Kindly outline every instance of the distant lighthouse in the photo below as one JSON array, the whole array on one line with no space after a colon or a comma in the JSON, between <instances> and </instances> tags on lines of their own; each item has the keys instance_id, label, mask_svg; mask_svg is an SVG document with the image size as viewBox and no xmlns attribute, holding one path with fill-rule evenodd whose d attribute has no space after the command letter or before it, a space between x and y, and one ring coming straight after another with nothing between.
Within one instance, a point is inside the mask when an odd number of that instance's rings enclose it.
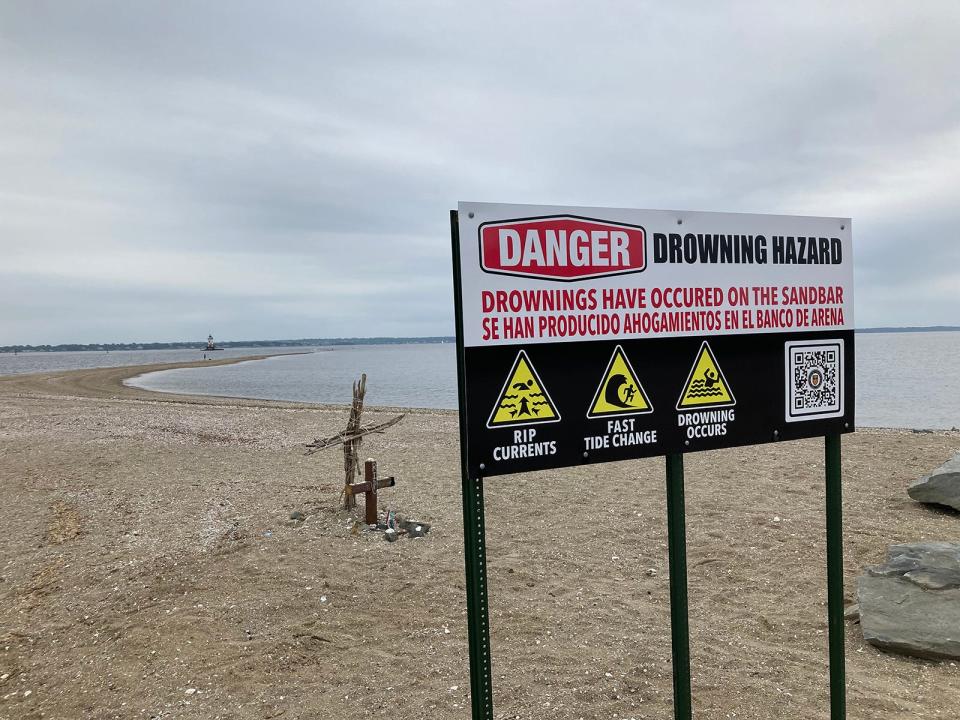
<instances>
[{"instance_id":1,"label":"distant lighthouse","mask_svg":"<svg viewBox=\"0 0 960 720\"><path fill-rule=\"evenodd\" d=\"M212 335L208 335L207 344L205 350L208 351L212 351L223 350L215 346L214 339Z\"/></svg>"}]
</instances>

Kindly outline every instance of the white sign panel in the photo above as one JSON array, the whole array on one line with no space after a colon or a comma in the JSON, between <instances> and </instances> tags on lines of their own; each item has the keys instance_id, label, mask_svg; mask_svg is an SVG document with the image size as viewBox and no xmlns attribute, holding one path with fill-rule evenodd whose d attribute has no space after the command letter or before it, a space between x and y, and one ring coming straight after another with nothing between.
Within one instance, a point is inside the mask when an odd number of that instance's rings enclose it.
<instances>
[{"instance_id":1,"label":"white sign panel","mask_svg":"<svg viewBox=\"0 0 960 720\"><path fill-rule=\"evenodd\" d=\"M853 275L850 219L839 218L477 203L458 204L464 345L468 347L676 337L853 330Z\"/></svg>"}]
</instances>

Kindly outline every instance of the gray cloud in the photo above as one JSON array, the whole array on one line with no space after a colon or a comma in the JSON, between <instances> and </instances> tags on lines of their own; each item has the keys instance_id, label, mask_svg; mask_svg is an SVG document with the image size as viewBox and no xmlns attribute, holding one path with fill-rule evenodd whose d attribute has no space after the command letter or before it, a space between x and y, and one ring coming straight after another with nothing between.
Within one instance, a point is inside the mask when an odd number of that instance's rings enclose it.
<instances>
[{"instance_id":1,"label":"gray cloud","mask_svg":"<svg viewBox=\"0 0 960 720\"><path fill-rule=\"evenodd\" d=\"M659 3L560 4L554 3L212 3L32 2L0 5L0 300L0 343L202 338L209 331L226 338L451 333L452 325L447 212L460 199L853 216L855 224L858 325L960 323L956 197L960 185L960 95L955 90L960 57L960 7L955 3L806 3L795 8L759 2L670 6Z\"/></svg>"}]
</instances>

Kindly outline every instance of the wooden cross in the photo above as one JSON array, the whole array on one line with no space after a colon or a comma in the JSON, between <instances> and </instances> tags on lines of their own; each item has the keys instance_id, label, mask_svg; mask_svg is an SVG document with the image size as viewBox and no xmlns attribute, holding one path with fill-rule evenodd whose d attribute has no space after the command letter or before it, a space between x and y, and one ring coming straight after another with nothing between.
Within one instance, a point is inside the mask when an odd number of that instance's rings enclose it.
<instances>
[{"instance_id":1,"label":"wooden cross","mask_svg":"<svg viewBox=\"0 0 960 720\"><path fill-rule=\"evenodd\" d=\"M376 525L378 521L378 510L377 506L379 489L395 486L396 482L394 477L379 478L376 460L368 459L364 465L364 483L347 483L344 488L345 495L350 498L361 493L365 495L365 523L369 525Z\"/></svg>"}]
</instances>

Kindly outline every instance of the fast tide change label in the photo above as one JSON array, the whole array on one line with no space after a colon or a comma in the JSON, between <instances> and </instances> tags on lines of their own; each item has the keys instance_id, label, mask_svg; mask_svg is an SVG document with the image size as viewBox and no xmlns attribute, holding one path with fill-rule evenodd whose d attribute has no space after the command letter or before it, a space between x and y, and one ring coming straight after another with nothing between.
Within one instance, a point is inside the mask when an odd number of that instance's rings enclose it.
<instances>
[{"instance_id":1,"label":"fast tide change label","mask_svg":"<svg viewBox=\"0 0 960 720\"><path fill-rule=\"evenodd\" d=\"M850 219L599 208L461 203L454 214L453 241L458 317L458 341L464 347L459 368L470 473L484 476L803 438L853 430L853 256Z\"/></svg>"}]
</instances>

